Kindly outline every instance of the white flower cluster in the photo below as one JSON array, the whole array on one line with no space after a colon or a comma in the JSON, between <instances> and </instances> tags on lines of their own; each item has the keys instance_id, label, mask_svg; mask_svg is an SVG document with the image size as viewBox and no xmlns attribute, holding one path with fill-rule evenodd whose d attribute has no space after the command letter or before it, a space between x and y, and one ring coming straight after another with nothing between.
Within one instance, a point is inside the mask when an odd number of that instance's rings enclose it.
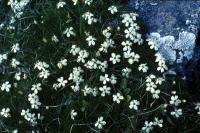
<instances>
[{"instance_id":1,"label":"white flower cluster","mask_svg":"<svg viewBox=\"0 0 200 133\"><path fill-rule=\"evenodd\" d=\"M161 118L160 120L156 117L155 116L154 121L149 121L151 122L145 121L145 124L143 128L141 129L146 133L148 133L153 130L154 127L157 126L161 128L163 127L163 121Z\"/></svg>"},{"instance_id":2,"label":"white flower cluster","mask_svg":"<svg viewBox=\"0 0 200 133\"><path fill-rule=\"evenodd\" d=\"M93 24L91 23L96 23L98 21L96 20L98 19L94 18L94 14L91 13L91 12L87 12L83 14L82 17L86 20L89 25Z\"/></svg>"},{"instance_id":3,"label":"white flower cluster","mask_svg":"<svg viewBox=\"0 0 200 133\"><path fill-rule=\"evenodd\" d=\"M67 1L61 0L55 6L56 14L66 10L66 14L68 20L60 21L67 18L58 16L60 24L59 28L60 34L56 32L49 35L43 34L41 42L46 45L39 44L36 49L31 49L31 55L36 55L28 61L23 60L23 56L28 53L30 49L23 51L26 45L20 47L20 43L14 42L10 50L0 55L0 64L5 66L9 63L8 69L9 73L8 78L2 80L0 84L1 91L8 95L11 90L24 98L30 103L29 107L20 108L22 117L33 125L38 124L37 120L40 119L40 109L52 112L51 107L56 109L61 106L60 111L56 112L56 115L66 109L70 120L75 126L79 119L83 114L89 119L87 110L94 109L91 114L96 113L95 118L97 118L96 122L92 123L96 130L104 130L110 123L110 119L109 114L115 106L124 108L121 111L127 110L135 114L143 112L146 113L147 108L154 108L158 104L172 107L170 114L176 118L180 117L183 113L180 107L182 103L178 95L171 95L164 91L171 88L164 84L168 81L161 76L168 70L164 57L159 53L156 53L158 49L157 44L149 40L147 46L155 52L155 60L144 59L145 53L148 56L146 49L141 52L140 48L143 48L146 44L140 31L140 27L137 22L137 13L120 12L120 6L115 5L107 6L104 11L112 17L109 23L103 21L104 17L100 16L98 12L93 11L93 4L102 3L98 1L88 0L73 0ZM153 121L149 121L147 116L138 121L144 121L144 126L139 130L148 133L156 127L163 128L163 120L155 117ZM19 18L23 13L23 9L30 2L23 0L19 2L16 0L10 0L8 4L10 4L14 13ZM5 106L1 111L1 116L6 118L11 116L13 112L11 107ZM40 94L48 97L43 101L55 99L56 105L49 105L44 108ZM43 47L51 47L53 52L46 57L46 52L42 53ZM78 16L72 15L74 8L81 12ZM195 108L200 115L200 103L197 103ZM109 110L108 113L97 112L100 107L103 110ZM13 17L9 24L14 24L18 20ZM72 10L68 12L69 4L75 5ZM63 122L61 117L54 119L59 122ZM41 25L46 23L42 15ZM47 95L43 94L43 90L51 92ZM35 19L34 24L41 26ZM162 113L155 109L158 112L159 118ZM165 102L170 98L169 104ZM92 125L90 123L79 125ZM120 18L114 19L115 15ZM52 43L48 44L49 38ZM151 69L153 62L155 66ZM58 101L62 101L62 103L57 104ZM29 64L29 62L34 62L34 64ZM145 108L143 101L145 98ZM44 24L42 28L45 28ZM155 71L150 70L155 69Z\"/></svg>"},{"instance_id":4,"label":"white flower cluster","mask_svg":"<svg viewBox=\"0 0 200 133\"><path fill-rule=\"evenodd\" d=\"M35 113L30 113L30 110L29 109L25 110L23 109L21 112L21 116L25 117L23 118L25 119L33 125L36 125L37 123L37 118Z\"/></svg>"},{"instance_id":5,"label":"white flower cluster","mask_svg":"<svg viewBox=\"0 0 200 133\"><path fill-rule=\"evenodd\" d=\"M174 108L174 109L171 113L171 115L177 118L179 118L183 113L182 114L182 109L177 107L182 103L178 96L179 95L173 95L172 97L171 95L170 106L171 104Z\"/></svg>"},{"instance_id":6,"label":"white flower cluster","mask_svg":"<svg viewBox=\"0 0 200 133\"><path fill-rule=\"evenodd\" d=\"M34 69L38 69L40 71L38 75L40 79L41 78L46 79L50 76L50 71L48 70L49 66L46 62L38 61L35 63Z\"/></svg>"},{"instance_id":7,"label":"white flower cluster","mask_svg":"<svg viewBox=\"0 0 200 133\"><path fill-rule=\"evenodd\" d=\"M15 16L15 17L20 18L22 16L23 12L23 11L25 7L30 1L31 0L22 0L18 2L18 0L9 0L8 3L8 5L10 5L13 12L14 12Z\"/></svg>"},{"instance_id":8,"label":"white flower cluster","mask_svg":"<svg viewBox=\"0 0 200 133\"><path fill-rule=\"evenodd\" d=\"M160 90L158 89L158 85L162 85L162 83L166 80L162 78L156 78L156 76L152 74L146 77L146 91L150 92L151 93L153 98L155 99L159 99Z\"/></svg>"}]
</instances>

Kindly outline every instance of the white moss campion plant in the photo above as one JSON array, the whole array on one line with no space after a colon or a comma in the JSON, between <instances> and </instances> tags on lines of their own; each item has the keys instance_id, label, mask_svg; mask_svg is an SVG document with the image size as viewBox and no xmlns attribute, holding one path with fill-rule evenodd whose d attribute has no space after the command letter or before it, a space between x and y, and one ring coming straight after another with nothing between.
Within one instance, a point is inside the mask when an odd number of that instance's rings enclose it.
<instances>
[{"instance_id":1,"label":"white moss campion plant","mask_svg":"<svg viewBox=\"0 0 200 133\"><path fill-rule=\"evenodd\" d=\"M168 69L162 55L156 52L156 44L153 42L147 42L142 35L142 28L138 20L138 15L132 10L124 8L119 1L103 0L63 0L59 2L53 0L43 1L34 1L18 2L14 0L10 0L7 6L7 1L2 1L2 10L9 12L6 19L1 23L1 36L0 65L1 111L1 131L8 132L46 132L50 133L67 132L73 133L92 132L145 132L147 133L154 130L163 131L167 128L167 124L173 124L170 115L176 119L182 116L183 112L182 107L183 101L179 99L178 94L174 91L177 87L164 79L162 74Z\"/></svg>"}]
</instances>

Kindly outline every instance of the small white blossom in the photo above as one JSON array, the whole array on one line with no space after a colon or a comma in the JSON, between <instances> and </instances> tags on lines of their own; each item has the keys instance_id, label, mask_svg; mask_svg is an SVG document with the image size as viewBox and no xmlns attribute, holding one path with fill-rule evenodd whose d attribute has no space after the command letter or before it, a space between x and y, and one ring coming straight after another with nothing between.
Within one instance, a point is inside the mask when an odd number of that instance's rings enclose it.
<instances>
[{"instance_id":1,"label":"small white blossom","mask_svg":"<svg viewBox=\"0 0 200 133\"><path fill-rule=\"evenodd\" d=\"M74 54L74 56L78 54L80 52L80 48L75 45L72 45L70 52L70 54L71 52L73 56Z\"/></svg>"},{"instance_id":2,"label":"small white blossom","mask_svg":"<svg viewBox=\"0 0 200 133\"><path fill-rule=\"evenodd\" d=\"M15 53L19 51L20 50L19 45L19 43L17 43L13 45L11 49L11 52Z\"/></svg>"},{"instance_id":3,"label":"small white blossom","mask_svg":"<svg viewBox=\"0 0 200 133\"><path fill-rule=\"evenodd\" d=\"M57 63L57 67L60 69L64 68L63 67L63 66L67 66L67 59L62 59Z\"/></svg>"},{"instance_id":4,"label":"small white blossom","mask_svg":"<svg viewBox=\"0 0 200 133\"><path fill-rule=\"evenodd\" d=\"M182 114L182 109L176 109L175 107L175 110L171 112L171 115L177 117L175 118L179 118Z\"/></svg>"},{"instance_id":5,"label":"small white blossom","mask_svg":"<svg viewBox=\"0 0 200 133\"><path fill-rule=\"evenodd\" d=\"M66 2L61 1L57 3L57 7L58 9L64 7L65 4L66 6Z\"/></svg>"},{"instance_id":6,"label":"small white blossom","mask_svg":"<svg viewBox=\"0 0 200 133\"><path fill-rule=\"evenodd\" d=\"M106 28L106 29L102 31L102 33L106 38L110 38L112 34L110 32L111 28L109 27Z\"/></svg>"},{"instance_id":7,"label":"small white blossom","mask_svg":"<svg viewBox=\"0 0 200 133\"><path fill-rule=\"evenodd\" d=\"M33 84L31 88L32 92L33 90L35 94L37 94L39 90L40 92L42 90L41 85L41 83L36 83L38 84Z\"/></svg>"},{"instance_id":8,"label":"small white blossom","mask_svg":"<svg viewBox=\"0 0 200 133\"><path fill-rule=\"evenodd\" d=\"M40 70L44 70L50 67L49 66L46 62L37 61L35 64L34 69L38 68L36 69Z\"/></svg>"},{"instance_id":9,"label":"small white blossom","mask_svg":"<svg viewBox=\"0 0 200 133\"><path fill-rule=\"evenodd\" d=\"M17 74L16 72L14 78L18 81L22 80L21 79L21 72L17 72Z\"/></svg>"},{"instance_id":10,"label":"small white blossom","mask_svg":"<svg viewBox=\"0 0 200 133\"><path fill-rule=\"evenodd\" d=\"M79 0L73 0L71 1L75 4L72 5L77 5L78 1Z\"/></svg>"},{"instance_id":11,"label":"small white blossom","mask_svg":"<svg viewBox=\"0 0 200 133\"><path fill-rule=\"evenodd\" d=\"M9 57L6 56L8 55L6 54L0 54L0 64Z\"/></svg>"},{"instance_id":12,"label":"small white blossom","mask_svg":"<svg viewBox=\"0 0 200 133\"><path fill-rule=\"evenodd\" d=\"M53 35L52 37L52 41L56 43L59 42L59 41L56 35Z\"/></svg>"},{"instance_id":13,"label":"small white blossom","mask_svg":"<svg viewBox=\"0 0 200 133\"><path fill-rule=\"evenodd\" d=\"M148 44L150 47L150 49L153 49L157 51L158 50L157 43L155 42L149 41Z\"/></svg>"},{"instance_id":14,"label":"small white blossom","mask_svg":"<svg viewBox=\"0 0 200 133\"><path fill-rule=\"evenodd\" d=\"M114 64L121 62L120 61L121 56L119 55L114 54L116 53L112 53L110 59L110 61Z\"/></svg>"},{"instance_id":15,"label":"small white blossom","mask_svg":"<svg viewBox=\"0 0 200 133\"><path fill-rule=\"evenodd\" d=\"M77 115L77 113L73 108L70 113L71 119L74 120Z\"/></svg>"},{"instance_id":16,"label":"small white blossom","mask_svg":"<svg viewBox=\"0 0 200 133\"><path fill-rule=\"evenodd\" d=\"M170 104L177 106L181 103L181 99L180 101L177 95L174 96L171 96Z\"/></svg>"},{"instance_id":17,"label":"small white blossom","mask_svg":"<svg viewBox=\"0 0 200 133\"><path fill-rule=\"evenodd\" d=\"M153 124L154 122L154 126L164 127L163 126L163 120L161 118L160 120L156 117L155 116L154 120Z\"/></svg>"},{"instance_id":18,"label":"small white blossom","mask_svg":"<svg viewBox=\"0 0 200 133\"><path fill-rule=\"evenodd\" d=\"M88 12L84 13L82 16L86 21L87 19L87 22L90 26L92 23L96 23L97 21L96 17L95 19L94 16L92 13Z\"/></svg>"},{"instance_id":19,"label":"small white blossom","mask_svg":"<svg viewBox=\"0 0 200 133\"><path fill-rule=\"evenodd\" d=\"M131 42L127 40L128 41L124 41L120 44L123 46L123 51L130 51L131 50L132 42Z\"/></svg>"},{"instance_id":20,"label":"small white blossom","mask_svg":"<svg viewBox=\"0 0 200 133\"><path fill-rule=\"evenodd\" d=\"M4 91L9 92L11 87L11 83L10 85L9 81L4 82L1 86L1 90Z\"/></svg>"},{"instance_id":21,"label":"small white blossom","mask_svg":"<svg viewBox=\"0 0 200 133\"><path fill-rule=\"evenodd\" d=\"M122 76L127 77L129 77L129 74L133 71L129 68L126 68L122 69Z\"/></svg>"},{"instance_id":22,"label":"small white blossom","mask_svg":"<svg viewBox=\"0 0 200 133\"><path fill-rule=\"evenodd\" d=\"M117 77L116 77L112 74L110 78L111 85L112 83L113 85L117 83Z\"/></svg>"},{"instance_id":23,"label":"small white blossom","mask_svg":"<svg viewBox=\"0 0 200 133\"><path fill-rule=\"evenodd\" d=\"M77 62L80 62L85 63L85 60L88 56L89 58L89 52L86 51L86 50L82 50L77 54L79 54L77 58Z\"/></svg>"},{"instance_id":24,"label":"small white blossom","mask_svg":"<svg viewBox=\"0 0 200 133\"><path fill-rule=\"evenodd\" d=\"M39 78L47 79L50 75L50 74L49 70L43 70L39 73L38 77L39 75Z\"/></svg>"},{"instance_id":25,"label":"small white blossom","mask_svg":"<svg viewBox=\"0 0 200 133\"><path fill-rule=\"evenodd\" d=\"M110 10L111 14L116 14L114 13L118 12L118 10L116 6L110 6L108 9L109 12Z\"/></svg>"},{"instance_id":26,"label":"small white blossom","mask_svg":"<svg viewBox=\"0 0 200 133\"><path fill-rule=\"evenodd\" d=\"M145 124L143 128L142 126L142 130L146 133L148 133L153 130L153 122L151 122L145 121Z\"/></svg>"},{"instance_id":27,"label":"small white blossom","mask_svg":"<svg viewBox=\"0 0 200 133\"><path fill-rule=\"evenodd\" d=\"M88 46L94 46L95 44L96 38L92 37L93 36L88 36L86 39L87 43L88 41Z\"/></svg>"},{"instance_id":28,"label":"small white blossom","mask_svg":"<svg viewBox=\"0 0 200 133\"><path fill-rule=\"evenodd\" d=\"M100 79L100 81L104 83L102 84L105 84L110 81L110 79L108 75L109 74L105 74L103 77L101 74Z\"/></svg>"},{"instance_id":29,"label":"small white blossom","mask_svg":"<svg viewBox=\"0 0 200 133\"><path fill-rule=\"evenodd\" d=\"M140 105L140 102L136 100L132 100L130 103L129 108L131 109L138 110L138 106Z\"/></svg>"},{"instance_id":30,"label":"small white blossom","mask_svg":"<svg viewBox=\"0 0 200 133\"><path fill-rule=\"evenodd\" d=\"M124 98L120 93L116 93L118 94L113 95L113 101L119 104L121 100L125 99Z\"/></svg>"},{"instance_id":31,"label":"small white blossom","mask_svg":"<svg viewBox=\"0 0 200 133\"><path fill-rule=\"evenodd\" d=\"M11 66L14 68L16 68L19 64L20 66L20 62L14 58L13 58L11 62Z\"/></svg>"},{"instance_id":32,"label":"small white blossom","mask_svg":"<svg viewBox=\"0 0 200 133\"><path fill-rule=\"evenodd\" d=\"M100 87L99 89L101 92L101 96L104 97L107 93L109 96L111 88L106 86L102 86L104 87Z\"/></svg>"},{"instance_id":33,"label":"small white blossom","mask_svg":"<svg viewBox=\"0 0 200 133\"><path fill-rule=\"evenodd\" d=\"M100 116L97 121L96 120L95 127L99 128L97 129L102 129L104 125L105 127L106 123L105 121L104 121L102 116Z\"/></svg>"},{"instance_id":34,"label":"small white blossom","mask_svg":"<svg viewBox=\"0 0 200 133\"><path fill-rule=\"evenodd\" d=\"M66 30L62 33L65 35L69 38L70 37L72 36L70 35L75 36L76 35L74 31L74 28L72 27L68 28L66 28Z\"/></svg>"},{"instance_id":35,"label":"small white blossom","mask_svg":"<svg viewBox=\"0 0 200 133\"><path fill-rule=\"evenodd\" d=\"M65 87L65 85L69 82L66 80L63 79L65 78L61 77L56 80L60 83L58 83L58 87Z\"/></svg>"},{"instance_id":36,"label":"small white blossom","mask_svg":"<svg viewBox=\"0 0 200 133\"><path fill-rule=\"evenodd\" d=\"M2 109L0 114L2 115L0 116L6 117L6 118L10 116L10 108L4 108Z\"/></svg>"},{"instance_id":37,"label":"small white blossom","mask_svg":"<svg viewBox=\"0 0 200 133\"><path fill-rule=\"evenodd\" d=\"M139 65L138 70L144 72L145 74L148 70L148 67L146 63L145 64L141 64Z\"/></svg>"},{"instance_id":38,"label":"small white blossom","mask_svg":"<svg viewBox=\"0 0 200 133\"><path fill-rule=\"evenodd\" d=\"M92 0L84 0L85 2L85 4L90 5L92 5L90 4L94 1Z\"/></svg>"}]
</instances>

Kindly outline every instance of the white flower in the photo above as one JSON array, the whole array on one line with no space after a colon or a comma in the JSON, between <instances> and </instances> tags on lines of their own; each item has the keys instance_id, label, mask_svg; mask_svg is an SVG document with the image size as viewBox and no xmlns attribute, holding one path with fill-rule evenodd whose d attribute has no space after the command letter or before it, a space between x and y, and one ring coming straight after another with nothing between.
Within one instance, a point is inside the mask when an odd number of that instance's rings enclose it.
<instances>
[{"instance_id":1,"label":"white flower","mask_svg":"<svg viewBox=\"0 0 200 133\"><path fill-rule=\"evenodd\" d=\"M12 46L11 51L11 52L15 53L19 51L20 50L19 45L19 43L16 43L16 44Z\"/></svg>"},{"instance_id":2,"label":"white flower","mask_svg":"<svg viewBox=\"0 0 200 133\"><path fill-rule=\"evenodd\" d=\"M86 50L82 50L78 53L79 55L77 59L77 62L80 62L85 63L85 58L89 57L89 52L86 51Z\"/></svg>"},{"instance_id":3,"label":"white flower","mask_svg":"<svg viewBox=\"0 0 200 133\"><path fill-rule=\"evenodd\" d=\"M106 86L102 86L104 87L100 87L99 89L101 92L101 96L104 97L107 93L109 96L111 88Z\"/></svg>"},{"instance_id":4,"label":"white flower","mask_svg":"<svg viewBox=\"0 0 200 133\"><path fill-rule=\"evenodd\" d=\"M57 3L57 9L64 7L65 4L66 6L66 2L61 1Z\"/></svg>"},{"instance_id":5,"label":"white flower","mask_svg":"<svg viewBox=\"0 0 200 133\"><path fill-rule=\"evenodd\" d=\"M39 98L34 92L33 94L29 94L28 97L28 101L30 102L31 106L31 108L36 109L38 109L41 104L40 100L39 102Z\"/></svg>"},{"instance_id":6,"label":"white flower","mask_svg":"<svg viewBox=\"0 0 200 133\"><path fill-rule=\"evenodd\" d=\"M16 129L11 132L13 133L18 133L18 130Z\"/></svg>"},{"instance_id":7,"label":"white flower","mask_svg":"<svg viewBox=\"0 0 200 133\"><path fill-rule=\"evenodd\" d=\"M149 41L148 44L150 47L150 49L153 49L157 51L158 50L157 43L152 41Z\"/></svg>"},{"instance_id":8,"label":"white flower","mask_svg":"<svg viewBox=\"0 0 200 133\"><path fill-rule=\"evenodd\" d=\"M145 64L141 64L139 65L138 70L144 72L145 74L148 70L148 67L146 63Z\"/></svg>"},{"instance_id":9,"label":"white flower","mask_svg":"<svg viewBox=\"0 0 200 133\"><path fill-rule=\"evenodd\" d=\"M0 65L3 61L4 60L8 59L7 58L7 54L0 54Z\"/></svg>"},{"instance_id":10,"label":"white flower","mask_svg":"<svg viewBox=\"0 0 200 133\"><path fill-rule=\"evenodd\" d=\"M39 70L44 70L50 67L49 66L46 62L37 61L37 62L34 67L34 69L37 68Z\"/></svg>"},{"instance_id":11,"label":"white flower","mask_svg":"<svg viewBox=\"0 0 200 133\"><path fill-rule=\"evenodd\" d=\"M87 41L89 46L94 46L95 44L96 38L92 37L93 36L89 36L86 38L86 42Z\"/></svg>"},{"instance_id":12,"label":"white flower","mask_svg":"<svg viewBox=\"0 0 200 133\"><path fill-rule=\"evenodd\" d=\"M126 35L125 36L126 38L132 40L133 41L134 40L136 35L137 35L136 30L132 27L127 28L129 29L125 29L125 31L124 31Z\"/></svg>"},{"instance_id":13,"label":"white flower","mask_svg":"<svg viewBox=\"0 0 200 133\"><path fill-rule=\"evenodd\" d=\"M140 58L139 54L137 54L133 52L132 53L131 51L130 56L128 60L129 64L133 64L135 62L139 62L139 58Z\"/></svg>"},{"instance_id":14,"label":"white flower","mask_svg":"<svg viewBox=\"0 0 200 133\"><path fill-rule=\"evenodd\" d=\"M153 96L154 99L158 99L159 98L160 90L156 90L152 92Z\"/></svg>"},{"instance_id":15,"label":"white flower","mask_svg":"<svg viewBox=\"0 0 200 133\"><path fill-rule=\"evenodd\" d=\"M146 91L151 91L149 92L153 93L157 87L157 85L153 82L147 82L146 87Z\"/></svg>"},{"instance_id":16,"label":"white flower","mask_svg":"<svg viewBox=\"0 0 200 133\"><path fill-rule=\"evenodd\" d=\"M10 116L10 108L4 108L1 110L1 114L0 112L1 116L7 117L6 118Z\"/></svg>"},{"instance_id":17,"label":"white flower","mask_svg":"<svg viewBox=\"0 0 200 133\"><path fill-rule=\"evenodd\" d=\"M40 92L42 90L41 85L41 83L36 83L38 84L33 84L31 90L34 91L35 94L37 94L39 90Z\"/></svg>"},{"instance_id":18,"label":"white flower","mask_svg":"<svg viewBox=\"0 0 200 133\"><path fill-rule=\"evenodd\" d=\"M20 63L21 62L17 61L14 57L11 62L11 66L14 68L16 68Z\"/></svg>"},{"instance_id":19,"label":"white flower","mask_svg":"<svg viewBox=\"0 0 200 133\"><path fill-rule=\"evenodd\" d=\"M85 4L90 5L92 5L90 4L94 1L92 0L85 0Z\"/></svg>"},{"instance_id":20,"label":"white flower","mask_svg":"<svg viewBox=\"0 0 200 133\"><path fill-rule=\"evenodd\" d=\"M121 56L119 55L114 54L116 53L112 53L110 58L110 62L111 60L113 64L119 63L120 61Z\"/></svg>"},{"instance_id":21,"label":"white flower","mask_svg":"<svg viewBox=\"0 0 200 133\"><path fill-rule=\"evenodd\" d=\"M93 14L89 12L87 12L82 15L82 16L86 21L87 19L87 22L90 26L92 23L96 23L97 21L97 19L95 19Z\"/></svg>"},{"instance_id":22,"label":"white flower","mask_svg":"<svg viewBox=\"0 0 200 133\"><path fill-rule=\"evenodd\" d=\"M99 117L98 118L98 119L95 124L95 127L99 128L97 129L102 129L105 124L106 126L106 122L104 121L102 116L101 116Z\"/></svg>"},{"instance_id":23,"label":"white flower","mask_svg":"<svg viewBox=\"0 0 200 133\"><path fill-rule=\"evenodd\" d=\"M74 56L78 54L80 52L80 48L75 45L72 45L70 52L70 54L71 52L73 56L74 54Z\"/></svg>"},{"instance_id":24,"label":"white flower","mask_svg":"<svg viewBox=\"0 0 200 133\"><path fill-rule=\"evenodd\" d=\"M136 100L132 100L130 103L129 108L131 109L138 110L138 106L140 105L140 102Z\"/></svg>"},{"instance_id":25,"label":"white flower","mask_svg":"<svg viewBox=\"0 0 200 133\"><path fill-rule=\"evenodd\" d=\"M182 109L176 109L175 107L175 110L171 112L171 115L177 117L175 118L179 118L182 114Z\"/></svg>"},{"instance_id":26,"label":"white flower","mask_svg":"<svg viewBox=\"0 0 200 133\"><path fill-rule=\"evenodd\" d=\"M119 104L122 99L123 101L124 97L119 93L115 94L117 95L113 95L113 101Z\"/></svg>"},{"instance_id":27,"label":"white flower","mask_svg":"<svg viewBox=\"0 0 200 133\"><path fill-rule=\"evenodd\" d=\"M42 70L39 74L39 76L38 74L39 78L47 79L48 78L50 74L49 70Z\"/></svg>"},{"instance_id":28,"label":"white flower","mask_svg":"<svg viewBox=\"0 0 200 133\"><path fill-rule=\"evenodd\" d=\"M160 85L166 80L163 78L157 78L156 80L156 84Z\"/></svg>"},{"instance_id":29,"label":"white flower","mask_svg":"<svg viewBox=\"0 0 200 133\"><path fill-rule=\"evenodd\" d=\"M56 43L59 42L59 41L56 35L53 35L52 37L52 41Z\"/></svg>"},{"instance_id":30,"label":"white flower","mask_svg":"<svg viewBox=\"0 0 200 133\"><path fill-rule=\"evenodd\" d=\"M16 72L14 78L18 81L22 80L21 79L20 75L21 77L21 72L18 72L17 74Z\"/></svg>"},{"instance_id":31,"label":"white flower","mask_svg":"<svg viewBox=\"0 0 200 133\"><path fill-rule=\"evenodd\" d=\"M123 18L122 23L124 23L126 27L127 27L131 26L135 24L136 17L139 15L135 13L125 13L127 14L122 14L121 17Z\"/></svg>"},{"instance_id":32,"label":"white flower","mask_svg":"<svg viewBox=\"0 0 200 133\"><path fill-rule=\"evenodd\" d=\"M84 89L82 90L84 94L84 96L87 96L88 94L92 94L93 91L91 87L88 87L88 85L85 85Z\"/></svg>"},{"instance_id":33,"label":"white flower","mask_svg":"<svg viewBox=\"0 0 200 133\"><path fill-rule=\"evenodd\" d=\"M163 127L163 120L161 119L159 120L156 116L154 119L154 122L153 122L155 126Z\"/></svg>"},{"instance_id":34,"label":"white flower","mask_svg":"<svg viewBox=\"0 0 200 133\"><path fill-rule=\"evenodd\" d=\"M107 40L102 43L100 49L99 47L99 51L101 51L105 53L107 53L108 48L113 46L113 45L115 42L111 39L105 39Z\"/></svg>"},{"instance_id":35,"label":"white flower","mask_svg":"<svg viewBox=\"0 0 200 133\"><path fill-rule=\"evenodd\" d=\"M129 74L133 71L129 68L126 68L122 69L122 76L127 77L129 77Z\"/></svg>"},{"instance_id":36,"label":"white flower","mask_svg":"<svg viewBox=\"0 0 200 133\"><path fill-rule=\"evenodd\" d=\"M181 100L179 100L177 95L173 96L171 96L170 104L177 106L181 103Z\"/></svg>"},{"instance_id":37,"label":"white flower","mask_svg":"<svg viewBox=\"0 0 200 133\"><path fill-rule=\"evenodd\" d=\"M120 44L123 46L123 51L130 51L131 50L132 42L128 41L124 41Z\"/></svg>"},{"instance_id":38,"label":"white flower","mask_svg":"<svg viewBox=\"0 0 200 133\"><path fill-rule=\"evenodd\" d=\"M79 0L73 0L71 1L75 4L72 5L77 5L78 1Z\"/></svg>"},{"instance_id":39,"label":"white flower","mask_svg":"<svg viewBox=\"0 0 200 133\"><path fill-rule=\"evenodd\" d=\"M74 120L77 115L77 113L73 108L70 113L71 119Z\"/></svg>"},{"instance_id":40,"label":"white flower","mask_svg":"<svg viewBox=\"0 0 200 133\"><path fill-rule=\"evenodd\" d=\"M75 36L76 35L74 31L74 28L72 27L68 28L66 28L66 30L62 33L65 35L69 38L71 35Z\"/></svg>"},{"instance_id":41,"label":"white flower","mask_svg":"<svg viewBox=\"0 0 200 133\"><path fill-rule=\"evenodd\" d=\"M151 122L145 121L145 124L143 128L142 126L142 130L146 133L149 133L152 129L153 131L153 122Z\"/></svg>"},{"instance_id":42,"label":"white flower","mask_svg":"<svg viewBox=\"0 0 200 133\"><path fill-rule=\"evenodd\" d=\"M79 91L80 89L80 87L78 83L76 83L76 84L71 86L71 89L75 92Z\"/></svg>"},{"instance_id":43,"label":"white flower","mask_svg":"<svg viewBox=\"0 0 200 133\"><path fill-rule=\"evenodd\" d=\"M110 38L111 34L109 31L112 29L109 27L106 28L106 29L102 31L102 33L106 38Z\"/></svg>"},{"instance_id":44,"label":"white flower","mask_svg":"<svg viewBox=\"0 0 200 133\"><path fill-rule=\"evenodd\" d=\"M6 90L4 91L9 92L11 87L11 83L10 85L9 81L4 82L1 86L1 90L3 91Z\"/></svg>"},{"instance_id":45,"label":"white flower","mask_svg":"<svg viewBox=\"0 0 200 133\"><path fill-rule=\"evenodd\" d=\"M152 80L156 78L156 76L152 74L146 77L146 82L152 82Z\"/></svg>"},{"instance_id":46,"label":"white flower","mask_svg":"<svg viewBox=\"0 0 200 133\"><path fill-rule=\"evenodd\" d=\"M107 9L112 13L110 14L116 14L114 13L118 12L118 10L116 6L111 6Z\"/></svg>"},{"instance_id":47,"label":"white flower","mask_svg":"<svg viewBox=\"0 0 200 133\"><path fill-rule=\"evenodd\" d=\"M56 80L60 83L58 83L58 87L65 87L65 85L69 82L66 80L63 79L65 78L61 77Z\"/></svg>"},{"instance_id":48,"label":"white flower","mask_svg":"<svg viewBox=\"0 0 200 133\"><path fill-rule=\"evenodd\" d=\"M117 77L116 77L112 74L110 78L111 85L112 83L113 85L117 83Z\"/></svg>"},{"instance_id":49,"label":"white flower","mask_svg":"<svg viewBox=\"0 0 200 133\"><path fill-rule=\"evenodd\" d=\"M105 84L110 81L110 79L108 75L109 74L105 74L103 77L101 74L100 79L100 81L104 83L102 84Z\"/></svg>"},{"instance_id":50,"label":"white flower","mask_svg":"<svg viewBox=\"0 0 200 133\"><path fill-rule=\"evenodd\" d=\"M60 69L64 68L62 67L65 66L67 65L67 59L62 59L57 63L57 67Z\"/></svg>"},{"instance_id":51,"label":"white flower","mask_svg":"<svg viewBox=\"0 0 200 133\"><path fill-rule=\"evenodd\" d=\"M197 112L200 116L200 103L196 103L195 110L199 111Z\"/></svg>"}]
</instances>

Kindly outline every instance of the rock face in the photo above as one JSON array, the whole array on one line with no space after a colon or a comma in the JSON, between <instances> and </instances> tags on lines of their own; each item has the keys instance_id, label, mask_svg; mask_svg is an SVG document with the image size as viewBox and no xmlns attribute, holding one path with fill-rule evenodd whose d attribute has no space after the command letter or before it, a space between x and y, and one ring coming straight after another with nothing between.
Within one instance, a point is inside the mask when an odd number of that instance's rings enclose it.
<instances>
[{"instance_id":1,"label":"rock face","mask_svg":"<svg viewBox=\"0 0 200 133\"><path fill-rule=\"evenodd\" d=\"M195 45L196 35L198 31L198 27L200 27L200 1L192 0L155 0L129 0L129 6L133 7L137 9L140 16L143 20L147 26L149 31L147 37L151 40L157 41L159 48L160 53L171 63L185 63L194 57L199 59L200 55L194 51L199 51Z\"/></svg>"}]
</instances>

